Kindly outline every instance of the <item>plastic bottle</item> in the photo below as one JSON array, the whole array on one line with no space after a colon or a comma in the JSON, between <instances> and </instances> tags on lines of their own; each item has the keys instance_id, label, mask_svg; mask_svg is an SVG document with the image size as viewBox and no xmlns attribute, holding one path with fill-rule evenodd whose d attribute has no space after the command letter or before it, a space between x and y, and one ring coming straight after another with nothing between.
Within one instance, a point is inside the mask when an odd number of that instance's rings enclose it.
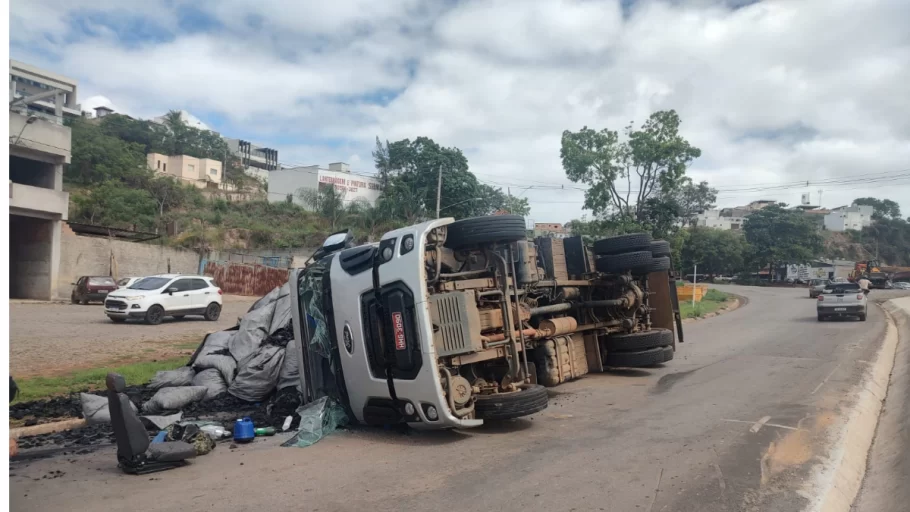
<instances>
[{"instance_id":1,"label":"plastic bottle","mask_svg":"<svg viewBox=\"0 0 910 512\"><path fill-rule=\"evenodd\" d=\"M217 440L228 436L229 434L227 430L223 427L219 425L205 425L201 427L200 426L200 430L208 434Z\"/></svg>"},{"instance_id":2,"label":"plastic bottle","mask_svg":"<svg viewBox=\"0 0 910 512\"><path fill-rule=\"evenodd\" d=\"M265 427L255 428L255 436L272 436L276 434L276 428L269 426L271 427Z\"/></svg>"}]
</instances>

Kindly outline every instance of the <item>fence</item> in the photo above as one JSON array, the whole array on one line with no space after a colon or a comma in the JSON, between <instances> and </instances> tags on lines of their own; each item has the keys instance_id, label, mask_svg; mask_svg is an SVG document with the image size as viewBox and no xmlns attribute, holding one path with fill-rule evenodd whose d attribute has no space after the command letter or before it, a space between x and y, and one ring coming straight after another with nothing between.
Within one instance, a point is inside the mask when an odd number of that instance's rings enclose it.
<instances>
[{"instance_id":1,"label":"fence","mask_svg":"<svg viewBox=\"0 0 910 512\"><path fill-rule=\"evenodd\" d=\"M276 287L281 286L287 282L289 273L288 269L271 267L255 264L242 264L227 262L217 262L211 261L205 263L204 274L213 277L218 285L225 293L250 296L264 296Z\"/></svg>"}]
</instances>

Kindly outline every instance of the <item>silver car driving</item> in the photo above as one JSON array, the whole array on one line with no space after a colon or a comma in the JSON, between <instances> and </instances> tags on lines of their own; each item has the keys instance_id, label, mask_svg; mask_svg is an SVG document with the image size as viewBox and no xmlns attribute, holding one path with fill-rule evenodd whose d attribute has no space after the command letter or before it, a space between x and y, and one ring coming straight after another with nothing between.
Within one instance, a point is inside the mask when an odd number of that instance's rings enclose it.
<instances>
[{"instance_id":1,"label":"silver car driving","mask_svg":"<svg viewBox=\"0 0 910 512\"><path fill-rule=\"evenodd\" d=\"M809 283L809 297L814 299L818 297L828 284L830 282L826 279L812 279Z\"/></svg>"},{"instance_id":2,"label":"silver car driving","mask_svg":"<svg viewBox=\"0 0 910 512\"><path fill-rule=\"evenodd\" d=\"M851 316L855 316L861 321L865 321L867 317L867 296L857 283L833 283L828 285L818 297L817 306L818 321L823 321L829 318Z\"/></svg>"}]
</instances>

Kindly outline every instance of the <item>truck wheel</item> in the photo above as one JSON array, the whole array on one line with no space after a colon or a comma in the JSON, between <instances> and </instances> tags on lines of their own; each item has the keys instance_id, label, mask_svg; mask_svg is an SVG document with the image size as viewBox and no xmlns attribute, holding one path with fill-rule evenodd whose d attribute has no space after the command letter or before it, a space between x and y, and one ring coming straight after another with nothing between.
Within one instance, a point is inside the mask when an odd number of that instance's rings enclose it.
<instances>
[{"instance_id":1,"label":"truck wheel","mask_svg":"<svg viewBox=\"0 0 910 512\"><path fill-rule=\"evenodd\" d=\"M487 420L502 420L518 418L536 413L546 408L548 404L548 396L546 388L540 385L532 384L517 391L505 393L497 393L489 395L476 395L475 412L477 418Z\"/></svg>"},{"instance_id":2,"label":"truck wheel","mask_svg":"<svg viewBox=\"0 0 910 512\"><path fill-rule=\"evenodd\" d=\"M651 236L646 233L635 233L633 234L621 235L607 238L594 242L593 247L595 254L600 255L613 255L632 252L643 251L648 251L650 254L651 244Z\"/></svg>"},{"instance_id":3,"label":"truck wheel","mask_svg":"<svg viewBox=\"0 0 910 512\"><path fill-rule=\"evenodd\" d=\"M650 251L637 251L614 255L602 256L596 260L595 266L598 271L606 273L622 273L629 270L633 273L639 273L646 272L651 268L652 262L652 257Z\"/></svg>"},{"instance_id":4,"label":"truck wheel","mask_svg":"<svg viewBox=\"0 0 910 512\"><path fill-rule=\"evenodd\" d=\"M500 216L488 216L471 218L457 221L447 226L447 236L445 246L452 249L457 249L491 243L508 243L527 239L527 230L524 218L517 215L502 215Z\"/></svg>"},{"instance_id":5,"label":"truck wheel","mask_svg":"<svg viewBox=\"0 0 910 512\"><path fill-rule=\"evenodd\" d=\"M615 351L607 353L605 364L610 367L623 367L634 368L651 366L668 361L672 358L672 347L658 347L640 351ZM667 348L669 348L669 354L668 353ZM669 355L670 359L666 359Z\"/></svg>"},{"instance_id":6,"label":"truck wheel","mask_svg":"<svg viewBox=\"0 0 910 512\"><path fill-rule=\"evenodd\" d=\"M670 270L671 266L670 259L669 257L653 257L651 261L651 265L647 268L646 273L661 272Z\"/></svg>"},{"instance_id":7,"label":"truck wheel","mask_svg":"<svg viewBox=\"0 0 910 512\"><path fill-rule=\"evenodd\" d=\"M653 329L648 331L638 332L626 334L614 334L606 337L605 346L608 353L611 351L637 351L659 347L671 346L673 343L673 335L672 331L664 329Z\"/></svg>"},{"instance_id":8,"label":"truck wheel","mask_svg":"<svg viewBox=\"0 0 910 512\"><path fill-rule=\"evenodd\" d=\"M650 249L653 257L657 258L660 257L667 257L671 256L671 250L669 241L660 240L656 240L651 242Z\"/></svg>"}]
</instances>

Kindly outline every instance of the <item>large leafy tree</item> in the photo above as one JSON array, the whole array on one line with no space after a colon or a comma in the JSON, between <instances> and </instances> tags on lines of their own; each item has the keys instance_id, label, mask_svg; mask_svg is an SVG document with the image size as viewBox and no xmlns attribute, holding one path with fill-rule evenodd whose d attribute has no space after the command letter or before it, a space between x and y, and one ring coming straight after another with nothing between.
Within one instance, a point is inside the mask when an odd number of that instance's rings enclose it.
<instances>
[{"instance_id":1,"label":"large leafy tree","mask_svg":"<svg viewBox=\"0 0 910 512\"><path fill-rule=\"evenodd\" d=\"M148 173L145 155L141 144L125 141L115 136L108 135L97 126L81 118L71 121L72 145L72 156L70 165L66 166L64 177L67 182L83 185L113 181L119 181L128 186L137 186L146 179Z\"/></svg>"},{"instance_id":2,"label":"large leafy tree","mask_svg":"<svg viewBox=\"0 0 910 512\"><path fill-rule=\"evenodd\" d=\"M743 270L748 247L742 232L701 227L689 229L680 254L680 264L687 272L697 264L699 272L710 275L729 274Z\"/></svg>"},{"instance_id":3,"label":"large leafy tree","mask_svg":"<svg viewBox=\"0 0 910 512\"><path fill-rule=\"evenodd\" d=\"M686 167L702 153L679 134L680 118L674 110L654 112L638 130L630 125L625 129L625 139L621 140L618 132L608 129L596 130L586 127L577 132L563 131L560 155L568 179L590 186L585 193L585 208L590 209L598 216L609 215L640 224L646 224L657 206L654 202L677 196L683 185Z\"/></svg>"},{"instance_id":4,"label":"large leafy tree","mask_svg":"<svg viewBox=\"0 0 910 512\"><path fill-rule=\"evenodd\" d=\"M871 197L857 198L853 202L854 205L865 205L872 206L874 210L872 216L872 220L891 219L901 219L901 213L899 204L889 199L879 199Z\"/></svg>"},{"instance_id":5,"label":"large leafy tree","mask_svg":"<svg viewBox=\"0 0 910 512\"><path fill-rule=\"evenodd\" d=\"M753 213L746 218L743 228L750 250L751 261L758 265L768 265L772 272L776 264L804 263L818 256L823 251L823 239L813 221L798 211L785 209L783 204L773 204Z\"/></svg>"},{"instance_id":6,"label":"large leafy tree","mask_svg":"<svg viewBox=\"0 0 910 512\"><path fill-rule=\"evenodd\" d=\"M384 190L380 200L384 208L398 213L409 220L414 219L435 217L436 209L438 178L441 171L442 179L440 206L440 215L462 218L489 214L506 206L506 197L501 190L481 183L469 170L467 159L459 148L443 147L428 137L419 137L412 141L408 139L383 144L377 139L377 146L373 153L374 161Z\"/></svg>"}]
</instances>

